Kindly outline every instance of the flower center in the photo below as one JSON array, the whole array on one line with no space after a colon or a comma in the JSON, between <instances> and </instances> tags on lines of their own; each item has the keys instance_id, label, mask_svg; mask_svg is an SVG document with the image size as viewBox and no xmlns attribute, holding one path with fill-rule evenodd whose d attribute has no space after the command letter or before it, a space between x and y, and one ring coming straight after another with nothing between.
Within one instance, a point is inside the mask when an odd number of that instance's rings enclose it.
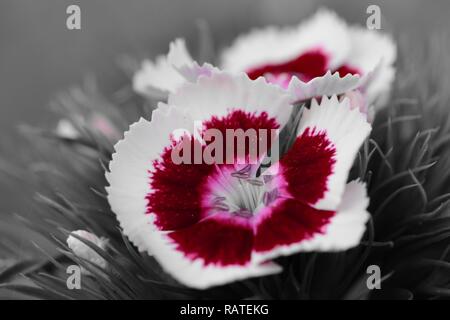
<instances>
[{"instance_id":1,"label":"flower center","mask_svg":"<svg viewBox=\"0 0 450 320\"><path fill-rule=\"evenodd\" d=\"M278 191L269 180L267 176L259 177L255 177L257 166L248 164L237 168L234 166L217 166L216 172L207 179L205 196L203 200L203 207L207 215L213 214L219 212L226 212L234 216L245 218L251 218L259 213L261 208L265 208L275 201L278 197Z\"/></svg>"}]
</instances>

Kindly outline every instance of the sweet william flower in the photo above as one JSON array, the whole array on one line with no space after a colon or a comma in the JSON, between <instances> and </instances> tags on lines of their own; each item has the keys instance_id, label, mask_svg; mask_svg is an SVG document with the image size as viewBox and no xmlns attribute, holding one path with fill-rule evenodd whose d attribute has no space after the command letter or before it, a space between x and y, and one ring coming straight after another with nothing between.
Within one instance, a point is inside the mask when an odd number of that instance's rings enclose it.
<instances>
[{"instance_id":1,"label":"sweet william flower","mask_svg":"<svg viewBox=\"0 0 450 320\"><path fill-rule=\"evenodd\" d=\"M360 146L372 128L358 108L351 108L349 98L339 101L336 96L329 98L323 96L319 103L314 99L309 110L304 110L293 147L260 175L257 170L260 163L239 163L237 156L232 164L174 163L171 155L182 137L204 148L208 148L208 141L186 133L194 131L193 122L201 121L201 130L216 129L223 132L227 129L281 129L286 123L291 111L290 96L278 86L268 83L262 78L252 81L247 75L218 72L208 77L200 77L196 83L185 83L169 96L167 104L161 102L149 121L142 119L135 123L116 146L106 177L109 184L107 188L109 203L126 235L139 249L153 255L166 271L183 284L201 289L242 279L281 272L281 268L271 259L284 255L288 255L303 251L324 251L345 250L358 244L365 230L368 200L364 184L355 181L347 184L348 174ZM185 135L173 134L182 128Z\"/></svg>"},{"instance_id":2,"label":"sweet william flower","mask_svg":"<svg viewBox=\"0 0 450 320\"><path fill-rule=\"evenodd\" d=\"M262 76L269 82L277 84L289 92L293 102L305 101L315 97L337 95L356 89L360 90L366 97L368 105L375 104L379 106L385 101L394 77L395 71L393 64L396 58L396 46L389 36L376 31L356 26L349 26L334 13L322 8L311 18L295 27L270 27L259 29L238 37L233 44L222 52L219 68L233 72L246 72L252 80ZM145 67L137 72L134 81L135 90L143 94L149 94L156 88L170 93L185 80L195 81L198 75L210 74L215 71L214 67L208 64L200 66L190 56L182 39L177 39L171 44L168 55L158 57L156 62L145 62L152 67Z\"/></svg>"},{"instance_id":3,"label":"sweet william flower","mask_svg":"<svg viewBox=\"0 0 450 320\"><path fill-rule=\"evenodd\" d=\"M73 251L75 255L79 257L89 261L101 268L106 268L107 262L96 252L84 243L78 239L71 235L69 235L67 239L67 244L69 248ZM71 233L74 234L93 243L105 251L108 241L106 238L100 238L96 236L96 235L84 230L78 230ZM83 273L89 274L89 271L82 269Z\"/></svg>"},{"instance_id":4,"label":"sweet william flower","mask_svg":"<svg viewBox=\"0 0 450 320\"><path fill-rule=\"evenodd\" d=\"M221 66L225 69L233 71L246 71L252 79L263 75L270 81L277 83L286 88L299 100L308 98L313 94L317 96L324 95L339 94L358 87L366 93L370 104L386 95L392 83L395 71L393 67L396 57L396 46L390 37L379 32L361 27L348 25L333 12L322 9L309 19L295 27L280 28L276 27L255 30L236 39L233 45L223 51Z\"/></svg>"}]
</instances>

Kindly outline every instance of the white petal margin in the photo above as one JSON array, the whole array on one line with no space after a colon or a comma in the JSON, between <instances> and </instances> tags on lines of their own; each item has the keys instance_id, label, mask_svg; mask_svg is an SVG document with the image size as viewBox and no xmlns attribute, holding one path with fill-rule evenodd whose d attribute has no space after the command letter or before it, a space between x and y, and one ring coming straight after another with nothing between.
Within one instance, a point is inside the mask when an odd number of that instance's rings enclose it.
<instances>
[{"instance_id":1,"label":"white petal margin","mask_svg":"<svg viewBox=\"0 0 450 320\"><path fill-rule=\"evenodd\" d=\"M275 274L281 272L282 268L278 265L272 262L267 262L255 263L251 259L248 264L243 266L229 266L211 265L205 266L203 260L199 259L193 260L186 258L183 252L177 250L175 244L168 238L164 232L156 231L150 233L147 229L146 243L145 245L151 248L153 255L163 268L167 272L175 279L181 283L187 286L198 289L206 289L211 287L249 278Z\"/></svg>"},{"instance_id":2,"label":"white petal margin","mask_svg":"<svg viewBox=\"0 0 450 320\"><path fill-rule=\"evenodd\" d=\"M315 203L311 204L314 208L324 210L335 210L341 202L349 172L354 162L361 145L371 132L371 126L367 121L367 116L359 111L359 109L352 107L348 98L344 98L340 103L335 95L330 98L323 96L320 104L313 98L311 108L304 111L299 127L298 135L300 135L308 128L313 129L317 132L325 132L327 137L331 142L336 150L333 172L328 178L327 185L327 190L322 198Z\"/></svg>"},{"instance_id":3,"label":"white petal margin","mask_svg":"<svg viewBox=\"0 0 450 320\"><path fill-rule=\"evenodd\" d=\"M281 127L288 121L292 108L289 94L276 85L270 84L262 77L256 80L250 80L246 74L241 72L234 74L224 71L211 73L210 77L200 76L196 83L186 83L182 86L174 93L169 95L168 104L170 105L189 110L191 117L198 121L210 120L212 116L226 116L230 111L238 109L247 112L259 114L263 112L267 113L269 117L275 118Z\"/></svg>"},{"instance_id":4,"label":"white petal margin","mask_svg":"<svg viewBox=\"0 0 450 320\"><path fill-rule=\"evenodd\" d=\"M346 62L362 71L364 75L368 75L372 73L369 77L370 79L366 85L365 91L367 95L370 104L376 103L379 107L387 99L393 81L395 76L395 70L394 65L397 55L397 49L394 41L388 34L384 34L373 30L369 30L355 26L349 27L349 34L351 41L351 51L348 56Z\"/></svg>"},{"instance_id":5,"label":"white petal margin","mask_svg":"<svg viewBox=\"0 0 450 320\"><path fill-rule=\"evenodd\" d=\"M291 96L292 103L299 102L326 95L326 96L337 95L356 89L359 85L361 80L359 76L348 74L342 78L337 71L333 74L329 70L325 75L321 77L317 77L307 82L301 81L298 77L293 77L289 84L288 91Z\"/></svg>"},{"instance_id":6,"label":"white petal margin","mask_svg":"<svg viewBox=\"0 0 450 320\"><path fill-rule=\"evenodd\" d=\"M144 61L140 69L135 74L133 78L133 89L138 93L150 97L167 95L168 92L172 92L185 82L185 78L175 69L184 65L190 65L194 62L186 47L184 39L177 39L170 43L168 55L161 55L156 58L154 62L149 60Z\"/></svg>"},{"instance_id":7,"label":"white petal margin","mask_svg":"<svg viewBox=\"0 0 450 320\"><path fill-rule=\"evenodd\" d=\"M153 160L158 159L164 148L170 145L169 137L177 129L184 129L193 131L193 121L179 110L161 104L159 108L153 111L151 123L143 118L130 126L129 131L125 132L125 137L115 145L115 151L109 164L110 171L104 174L110 186L106 188L108 195L108 200L112 210L116 215L125 233L140 251L150 251L146 238L153 228L149 217L146 213L147 202L145 198L150 191L150 178L148 172L153 169Z\"/></svg>"},{"instance_id":8,"label":"white petal margin","mask_svg":"<svg viewBox=\"0 0 450 320\"><path fill-rule=\"evenodd\" d=\"M153 215L146 214L147 202L145 198L150 191L151 176L147 173L153 169L153 160L158 158L163 150L169 143L169 136L177 129L193 130L193 120L182 110L161 103L153 113L151 122L141 118L138 122L134 123L126 133L124 139L115 144L115 152L109 165L110 172L104 173L110 186L106 188L111 209L115 213L124 233L141 252L146 252L154 257L166 271L181 283L194 288L202 289L246 278L273 274L281 271L280 267L272 263L257 264L251 263L245 266L234 266L224 267L212 265L205 267L201 260L192 261L186 258L182 252L176 250L174 243L166 236L167 232L159 231L153 223Z\"/></svg>"},{"instance_id":9,"label":"white petal margin","mask_svg":"<svg viewBox=\"0 0 450 320\"><path fill-rule=\"evenodd\" d=\"M238 37L232 45L223 52L221 59L221 67L226 70L235 71L243 71L263 65L268 64L276 64L285 62L293 59L305 52L312 49L321 49L330 55L331 59L330 64L331 70L342 64L349 53L350 49L350 39L347 30L347 24L333 12L325 9L320 9L314 16L295 27L281 28L272 26L262 29L254 30L247 34Z\"/></svg>"},{"instance_id":10,"label":"white petal margin","mask_svg":"<svg viewBox=\"0 0 450 320\"><path fill-rule=\"evenodd\" d=\"M266 261L279 256L283 256L291 255L298 252L309 252L314 251L318 252L341 251L351 249L359 244L366 230L366 224L370 217L370 213L366 210L369 204L369 200L366 189L366 184L355 180L346 185L342 200L335 214L330 220L329 224L325 226L324 232L316 235L312 238L295 244L279 246L272 250L264 253L255 253L253 257L255 261Z\"/></svg>"}]
</instances>

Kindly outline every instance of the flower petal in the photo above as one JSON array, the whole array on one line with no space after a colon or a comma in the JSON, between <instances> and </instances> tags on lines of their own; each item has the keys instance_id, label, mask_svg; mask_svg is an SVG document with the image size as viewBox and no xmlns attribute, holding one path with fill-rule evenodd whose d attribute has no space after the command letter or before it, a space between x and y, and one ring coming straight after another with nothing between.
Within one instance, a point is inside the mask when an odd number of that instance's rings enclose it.
<instances>
[{"instance_id":1,"label":"flower petal","mask_svg":"<svg viewBox=\"0 0 450 320\"><path fill-rule=\"evenodd\" d=\"M263 276L281 272L281 267L271 262L259 264L252 263L245 265L233 265L223 266L219 264L214 264L204 265L204 261L200 259L192 260L187 257L182 251L178 250L175 243L165 235L156 232L152 234L152 244L154 252L159 254L154 256L165 270L181 283L193 288L202 289L206 289L210 287L220 285L239 280L246 279L252 277ZM202 239L207 242L208 239ZM157 236L161 237L158 240Z\"/></svg>"},{"instance_id":2,"label":"flower petal","mask_svg":"<svg viewBox=\"0 0 450 320\"><path fill-rule=\"evenodd\" d=\"M263 78L253 81L249 79L247 75L243 73L233 74L226 72L217 72L208 77L200 77L197 83L186 83L178 90L169 96L168 104L189 110L189 113L194 120L201 121L209 120L213 117L223 117L229 114L233 110L239 110L250 113L259 113L266 112L270 118L275 118L279 125L282 126L287 122L291 112L291 106L289 102L289 95L280 88L274 85L268 84Z\"/></svg>"},{"instance_id":3,"label":"flower petal","mask_svg":"<svg viewBox=\"0 0 450 320\"><path fill-rule=\"evenodd\" d=\"M182 84L185 82L185 78L176 70L176 67L180 67L184 65L192 64L193 60L186 48L184 39L177 39L170 43L169 52L167 56L163 55L158 56L154 62L147 60L142 63L141 69L136 72L133 79L133 89L137 92L143 95L152 97L157 96L157 97L167 95L167 92L172 92Z\"/></svg>"},{"instance_id":4,"label":"flower petal","mask_svg":"<svg viewBox=\"0 0 450 320\"><path fill-rule=\"evenodd\" d=\"M260 250L260 252L255 252L253 257L255 262L268 260L283 255L290 255L298 252L315 251L339 251L349 249L358 245L366 229L366 224L370 216L367 210L369 202L365 184L355 181L353 181L346 185L345 191L343 195L343 199L336 212L324 211L317 210L303 206L303 220L296 218L300 216L299 210L286 212L281 211L275 212L271 218L264 224L260 226L260 238L256 242L267 244L269 240L276 239L272 243L278 243L270 250ZM322 225L320 232L309 233L309 237L300 238L299 233L294 232L292 224L301 232L307 228L313 231L311 221L317 222L321 218L327 222ZM280 223L272 223L281 219L283 222L282 227L279 227ZM296 236L301 241L295 241ZM270 228L264 231L264 227ZM260 245L260 249L265 247ZM287 239L291 241L284 241Z\"/></svg>"},{"instance_id":5,"label":"flower petal","mask_svg":"<svg viewBox=\"0 0 450 320\"><path fill-rule=\"evenodd\" d=\"M167 57L167 61L173 66L177 68L182 66L186 64L190 64L194 61L193 60L186 47L186 45L185 40L181 38L176 39L170 43L169 47L169 51Z\"/></svg>"},{"instance_id":6,"label":"flower petal","mask_svg":"<svg viewBox=\"0 0 450 320\"><path fill-rule=\"evenodd\" d=\"M395 43L389 35L380 33L375 31L371 31L357 26L349 27L349 33L352 49L346 60L350 64L363 72L363 76L373 72L366 88L366 92L368 96L369 104L373 103L378 99L382 100L389 93L395 74L395 70L393 66L397 55L397 51ZM378 105L381 103L378 101Z\"/></svg>"},{"instance_id":7,"label":"flower petal","mask_svg":"<svg viewBox=\"0 0 450 320\"><path fill-rule=\"evenodd\" d=\"M359 244L362 237L366 229L366 224L370 217L370 213L367 210L369 203L365 184L357 181L352 181L346 185L342 200L337 210L335 215L331 218L329 223L326 227L324 233L318 234L313 238L303 243L301 249L303 251L335 251L346 250Z\"/></svg>"},{"instance_id":8,"label":"flower petal","mask_svg":"<svg viewBox=\"0 0 450 320\"><path fill-rule=\"evenodd\" d=\"M315 208L325 210L336 210L341 201L350 170L360 147L371 131L371 126L366 119L366 115L362 114L357 108L352 109L349 99L345 98L340 103L335 95L330 98L322 96L320 105L314 98L310 110L305 110L299 125L298 135L300 136L305 132L314 132L316 135L325 134L335 150L333 172L328 178L324 195L317 201L311 203Z\"/></svg>"},{"instance_id":9,"label":"flower petal","mask_svg":"<svg viewBox=\"0 0 450 320\"><path fill-rule=\"evenodd\" d=\"M307 204L314 204L323 197L327 190L327 183L330 176L336 163L336 148L325 132L321 132L312 128L307 128L302 134L297 137L295 142L287 153L283 155L280 161L280 170L286 182L288 193L298 201Z\"/></svg>"},{"instance_id":10,"label":"flower petal","mask_svg":"<svg viewBox=\"0 0 450 320\"><path fill-rule=\"evenodd\" d=\"M257 262L265 261L278 256L292 254L292 246L306 241L321 233L323 229L329 222L334 213L333 211L317 210L301 202L294 199L287 199L272 209L270 213L264 215L256 225L254 252L253 259Z\"/></svg>"},{"instance_id":11,"label":"flower petal","mask_svg":"<svg viewBox=\"0 0 450 320\"><path fill-rule=\"evenodd\" d=\"M170 144L170 137L176 129L183 128L187 130L194 130L188 126L192 126L193 121L179 110L161 104L159 108L153 111L151 123L142 118L131 126L129 131L125 133L125 137L115 145L115 152L109 165L110 172L104 173L110 186L106 188L110 205L125 233L140 250L151 252L147 238L151 231L151 218L147 213L147 201L146 197L150 190L151 177L148 173L154 169L154 160L159 158L164 149Z\"/></svg>"},{"instance_id":12,"label":"flower petal","mask_svg":"<svg viewBox=\"0 0 450 320\"><path fill-rule=\"evenodd\" d=\"M288 90L292 97L292 101L293 103L307 100L325 95L327 96L338 95L357 88L360 82L360 77L357 75L348 74L341 78L338 72L332 74L329 70L325 75L321 77L316 77L308 82L304 82L295 76L291 79Z\"/></svg>"},{"instance_id":13,"label":"flower petal","mask_svg":"<svg viewBox=\"0 0 450 320\"><path fill-rule=\"evenodd\" d=\"M197 80L200 76L204 76L208 77L212 75L214 73L220 72L219 69L208 63L204 63L203 65L199 65L196 61L191 62L193 63L188 64L184 64L178 67L177 68L178 72L188 81L193 82L197 82Z\"/></svg>"},{"instance_id":14,"label":"flower petal","mask_svg":"<svg viewBox=\"0 0 450 320\"><path fill-rule=\"evenodd\" d=\"M190 286L203 289L214 285L218 285L246 278L271 274L281 271L280 267L273 263L255 264L251 261L251 256L253 244L253 231L250 225L239 223L225 215L217 215L211 216L192 226L172 232L167 235L175 244L170 251L160 256L154 255L172 275L181 282Z\"/></svg>"},{"instance_id":15,"label":"flower petal","mask_svg":"<svg viewBox=\"0 0 450 320\"><path fill-rule=\"evenodd\" d=\"M246 71L263 65L272 64L278 64L291 60L305 52L315 48L324 50L330 57L330 69L337 67L344 61L350 49L350 41L347 31L346 23L338 17L335 13L325 9L321 9L313 17L295 27L286 28L270 27L263 29L255 30L245 35L239 36L233 45L224 51L222 55L222 62L221 67L227 70L234 71Z\"/></svg>"}]
</instances>

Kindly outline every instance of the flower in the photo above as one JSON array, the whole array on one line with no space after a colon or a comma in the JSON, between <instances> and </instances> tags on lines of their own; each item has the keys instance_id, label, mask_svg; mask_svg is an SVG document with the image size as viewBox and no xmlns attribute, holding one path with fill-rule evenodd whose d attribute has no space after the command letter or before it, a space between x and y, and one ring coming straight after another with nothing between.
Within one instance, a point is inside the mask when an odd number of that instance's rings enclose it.
<instances>
[{"instance_id":1,"label":"flower","mask_svg":"<svg viewBox=\"0 0 450 320\"><path fill-rule=\"evenodd\" d=\"M372 129L357 108L351 110L349 99L340 100L323 96L320 103L313 100L310 110L305 110L292 148L260 175L256 174L261 163L239 163L237 155L232 164L174 163L172 153L184 138L205 150L210 145L206 139L196 136L194 122L201 122L200 130L253 129L281 129L287 122L292 108L289 95L279 87L268 83L262 78L253 81L244 73L217 72L208 77L200 77L196 83L185 83L169 96L167 104L160 103L149 121L141 119L130 127L123 140L117 143L106 175L108 200L124 232L139 249L153 255L166 271L183 284L197 288L205 288L255 276L261 276L280 272L281 268L270 259L303 251L345 250L358 244L363 233L368 216L366 209L368 202L364 184L357 182L347 184L348 174L360 146ZM183 135L176 134L182 128Z\"/></svg>"},{"instance_id":2,"label":"flower","mask_svg":"<svg viewBox=\"0 0 450 320\"><path fill-rule=\"evenodd\" d=\"M303 101L324 95L330 96L358 89L367 96L367 103L382 105L388 94L395 74L394 64L396 57L396 46L388 35L356 26L349 26L334 13L322 8L310 19L294 27L285 28L271 27L255 30L237 38L233 44L222 52L220 68L232 72L246 72L252 80L262 76L269 82L275 83L290 92L293 102ZM158 88L165 91L171 92L185 80L195 81L199 75L210 74L216 70L209 64L199 66L190 56L182 39L178 39L171 43L168 55L158 57L155 63L145 62L146 66L137 72L135 78L135 90L143 94L152 94L147 88Z\"/></svg>"},{"instance_id":3,"label":"flower","mask_svg":"<svg viewBox=\"0 0 450 320\"><path fill-rule=\"evenodd\" d=\"M290 90L297 100L304 100L316 96L338 94L360 87L367 94L370 105L387 93L393 80L395 71L392 65L396 58L396 47L390 36L357 26L349 26L334 13L325 9L321 9L311 18L295 27L282 28L272 27L253 31L236 39L233 45L223 51L221 66L226 70L247 72L252 79L261 76Z\"/></svg>"},{"instance_id":4,"label":"flower","mask_svg":"<svg viewBox=\"0 0 450 320\"><path fill-rule=\"evenodd\" d=\"M75 255L83 259L87 260L101 268L106 268L107 262L96 252L71 234L74 234L93 243L105 251L108 240L105 238L98 238L96 235L84 230L78 230L72 232L67 239L67 244L69 248L73 251ZM87 270L82 269L82 272L89 274Z\"/></svg>"}]
</instances>

